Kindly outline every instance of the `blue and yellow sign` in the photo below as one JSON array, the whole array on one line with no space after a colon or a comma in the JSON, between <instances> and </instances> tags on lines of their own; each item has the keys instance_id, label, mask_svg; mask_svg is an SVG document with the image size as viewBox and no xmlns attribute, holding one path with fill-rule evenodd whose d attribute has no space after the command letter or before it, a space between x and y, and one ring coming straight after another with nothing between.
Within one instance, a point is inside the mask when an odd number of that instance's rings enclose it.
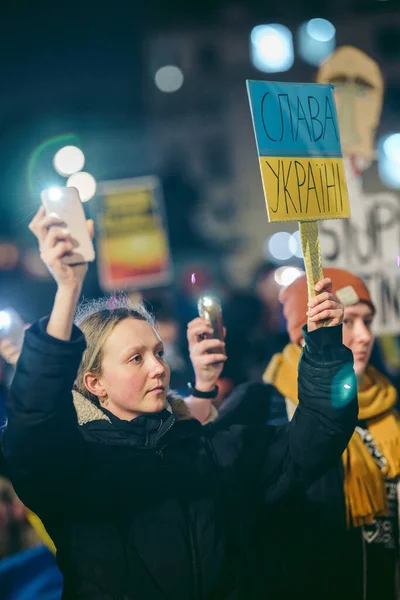
<instances>
[{"instance_id":1,"label":"blue and yellow sign","mask_svg":"<svg viewBox=\"0 0 400 600\"><path fill-rule=\"evenodd\" d=\"M285 221L312 221L336 218L350 218L350 208L345 176L337 117L332 85L266 82L260 81L247 81L247 85L269 220L274 222Z\"/></svg>"}]
</instances>

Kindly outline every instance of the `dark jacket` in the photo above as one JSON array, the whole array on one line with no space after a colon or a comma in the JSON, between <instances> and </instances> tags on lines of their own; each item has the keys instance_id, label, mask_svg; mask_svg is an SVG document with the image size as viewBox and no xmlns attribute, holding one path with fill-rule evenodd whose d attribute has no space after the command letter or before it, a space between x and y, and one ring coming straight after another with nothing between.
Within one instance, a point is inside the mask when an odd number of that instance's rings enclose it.
<instances>
[{"instance_id":1,"label":"dark jacket","mask_svg":"<svg viewBox=\"0 0 400 600\"><path fill-rule=\"evenodd\" d=\"M364 568L366 560L361 528L348 529L346 522L346 508L344 492L344 473L343 462L340 458L324 475L308 487L305 494L296 499L295 506L290 509L289 527L285 527L285 534L281 538L281 566L286 565L283 569L284 578L287 583L285 600L291 598L300 584L309 600L319 600L322 592L325 600L365 600L365 587ZM285 399L276 389L270 396L269 411L267 423L282 426L288 422ZM307 565L312 566L307 571Z\"/></svg>"},{"instance_id":2,"label":"dark jacket","mask_svg":"<svg viewBox=\"0 0 400 600\"><path fill-rule=\"evenodd\" d=\"M343 463L340 457L318 480L313 482L305 489L300 489L262 516L260 543L264 578L264 598L271 594L281 600L293 600L299 597L309 600L365 600L365 582L366 550L361 528L348 529L346 523L346 509L344 491L344 472ZM261 421L273 426L282 427L289 423L285 399L276 388L269 385L260 385L257 394L239 393L234 392L222 407L215 425L222 428L239 424L251 427ZM385 595L382 589L382 600L388 600Z\"/></svg>"},{"instance_id":3,"label":"dark jacket","mask_svg":"<svg viewBox=\"0 0 400 600\"><path fill-rule=\"evenodd\" d=\"M3 441L5 453L14 486L22 501L42 519L58 550L57 560L65 579L63 599L130 600L231 600L260 598L261 563L257 545L259 517L283 503L297 490L317 478L337 460L349 441L357 418L357 404L351 352L342 346L340 327L305 335L307 343L299 368L299 407L291 423L282 427L261 426L203 427L196 420L165 410L157 414L139 417L130 422L122 421L81 397L73 404L71 391L85 344L81 331L74 327L71 341L64 342L46 335L44 321L28 329L12 386L8 406L8 422ZM340 408L333 400L345 382L350 384Z\"/></svg>"},{"instance_id":4,"label":"dark jacket","mask_svg":"<svg viewBox=\"0 0 400 600\"><path fill-rule=\"evenodd\" d=\"M364 571L365 549L360 528L349 530L346 525L346 515L344 491L344 472L342 460L340 458L325 474L305 489L299 490L268 514L263 514L259 529L263 531L260 541L264 578L264 595L271 593L280 600L292 600L300 597L309 600L364 600ZM285 398L274 388L266 384L255 399L243 394L235 403L227 402L218 418L222 429L228 422L249 426L261 420L273 426L282 426L288 423Z\"/></svg>"}]
</instances>

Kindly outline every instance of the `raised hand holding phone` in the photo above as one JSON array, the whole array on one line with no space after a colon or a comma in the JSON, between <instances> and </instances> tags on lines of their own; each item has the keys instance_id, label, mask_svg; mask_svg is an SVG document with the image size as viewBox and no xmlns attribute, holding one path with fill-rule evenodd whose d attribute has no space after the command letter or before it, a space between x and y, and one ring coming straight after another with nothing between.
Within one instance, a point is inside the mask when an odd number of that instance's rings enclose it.
<instances>
[{"instance_id":1,"label":"raised hand holding phone","mask_svg":"<svg viewBox=\"0 0 400 600\"><path fill-rule=\"evenodd\" d=\"M221 306L219 301L215 298L205 296L199 298L198 305L199 317L193 320L188 324L187 335L191 360L195 374L195 389L201 392L208 392L214 389L223 369L224 362L227 360L224 341L225 337L225 331L223 327Z\"/></svg>"},{"instance_id":2,"label":"raised hand holding phone","mask_svg":"<svg viewBox=\"0 0 400 600\"><path fill-rule=\"evenodd\" d=\"M46 215L56 214L65 225L69 233L73 249L63 257L63 262L72 265L93 262L95 258L95 254L91 236L86 225L86 219L78 190L73 187L49 188L42 191L41 196L42 203L46 210Z\"/></svg>"},{"instance_id":3,"label":"raised hand holding phone","mask_svg":"<svg viewBox=\"0 0 400 600\"><path fill-rule=\"evenodd\" d=\"M53 309L47 328L47 332L57 338L64 340L69 340L71 335L73 320L83 281L87 271L87 261L94 260L94 254L88 245L86 237L93 238L94 229L92 220L86 221L82 206L78 211L76 207L76 191L72 194L63 190L74 188L59 188L62 192L59 198L58 213L47 212L54 204L55 200L50 203L48 194L42 193L42 201L46 203L46 207L42 205L30 223L29 227L38 240L41 258L55 279L58 288ZM86 231L83 235L82 221ZM71 197L75 198L69 206ZM85 262L80 262L83 258Z\"/></svg>"},{"instance_id":4,"label":"raised hand holding phone","mask_svg":"<svg viewBox=\"0 0 400 600\"><path fill-rule=\"evenodd\" d=\"M209 420L212 409L212 400L218 393L217 383L221 375L224 363L227 359L224 341L215 337L215 331L208 319L201 317L197 317L188 324L187 335L190 357L195 375L194 387L191 388L191 396L186 401L194 417L198 419L202 424ZM225 338L225 332L222 328L222 334Z\"/></svg>"},{"instance_id":5,"label":"raised hand holding phone","mask_svg":"<svg viewBox=\"0 0 400 600\"><path fill-rule=\"evenodd\" d=\"M81 286L87 270L87 262L93 261L95 257L92 240L94 232L93 222L90 220L86 221L77 190L73 188L55 188L42 191L42 205L30 223L29 227L38 240L41 257L56 281L59 287L65 286L70 287Z\"/></svg>"}]
</instances>

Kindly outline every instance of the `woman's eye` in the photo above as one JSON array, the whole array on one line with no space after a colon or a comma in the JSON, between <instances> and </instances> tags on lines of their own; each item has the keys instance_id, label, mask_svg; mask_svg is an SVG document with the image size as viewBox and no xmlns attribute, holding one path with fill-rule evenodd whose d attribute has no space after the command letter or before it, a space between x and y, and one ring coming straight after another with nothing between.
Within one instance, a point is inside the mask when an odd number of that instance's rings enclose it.
<instances>
[{"instance_id":1,"label":"woman's eye","mask_svg":"<svg viewBox=\"0 0 400 600\"><path fill-rule=\"evenodd\" d=\"M368 94L368 90L366 87L358 86L356 90L356 93L358 97L366 97Z\"/></svg>"},{"instance_id":2,"label":"woman's eye","mask_svg":"<svg viewBox=\"0 0 400 600\"><path fill-rule=\"evenodd\" d=\"M159 358L163 358L164 356L164 350L159 350L157 354L158 354Z\"/></svg>"}]
</instances>

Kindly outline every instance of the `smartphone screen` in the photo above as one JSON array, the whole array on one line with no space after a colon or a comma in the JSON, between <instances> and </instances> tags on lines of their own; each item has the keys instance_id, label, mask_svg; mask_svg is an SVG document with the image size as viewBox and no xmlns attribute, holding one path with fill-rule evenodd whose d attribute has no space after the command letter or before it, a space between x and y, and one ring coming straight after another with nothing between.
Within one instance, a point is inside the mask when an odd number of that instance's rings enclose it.
<instances>
[{"instance_id":1,"label":"smartphone screen","mask_svg":"<svg viewBox=\"0 0 400 600\"><path fill-rule=\"evenodd\" d=\"M207 320L213 329L213 337L222 340L224 339L223 331L222 312L221 306L219 300L215 298L208 296L204 296L199 299L198 304L198 308L199 316Z\"/></svg>"},{"instance_id":2,"label":"smartphone screen","mask_svg":"<svg viewBox=\"0 0 400 600\"><path fill-rule=\"evenodd\" d=\"M73 187L60 187L43 190L41 194L41 199L47 213L56 213L66 225L71 235L73 246L73 251L62 258L64 263L71 265L95 261L95 253L93 243L87 228L86 219L81 200L77 189Z\"/></svg>"}]
</instances>

